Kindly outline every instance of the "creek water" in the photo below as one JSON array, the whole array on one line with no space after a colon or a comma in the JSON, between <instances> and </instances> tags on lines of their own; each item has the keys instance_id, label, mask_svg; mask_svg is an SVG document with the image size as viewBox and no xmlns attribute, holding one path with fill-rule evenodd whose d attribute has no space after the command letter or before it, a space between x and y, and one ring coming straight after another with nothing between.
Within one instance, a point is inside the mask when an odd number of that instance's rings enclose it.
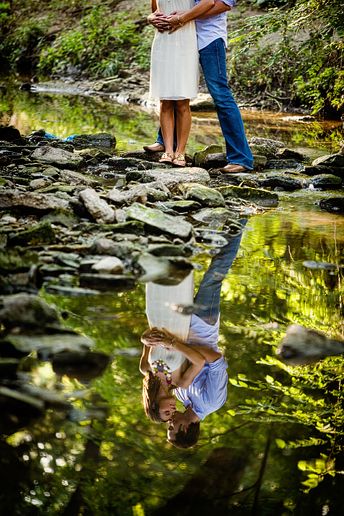
<instances>
[{"instance_id":1,"label":"creek water","mask_svg":"<svg viewBox=\"0 0 344 516\"><path fill-rule=\"evenodd\" d=\"M96 349L112 355L111 364L102 376L91 382L82 382L66 376L57 377L49 363L36 362L32 378L36 387L59 388L72 402L75 410L67 417L52 409L41 420L0 441L1 457L2 514L77 514L139 516L146 514L202 515L214 511L221 515L342 514L343 462L342 357L328 358L311 366L289 367L278 361L274 352L288 325L294 322L343 339L343 257L344 225L342 217L321 211L316 201L332 193L303 191L281 194L279 208L248 218L235 262L222 282L219 343L228 362L228 396L225 405L202 421L198 445L188 450L177 449L166 443L166 426L152 423L144 415L141 398L142 377L139 371L140 336L147 327L145 311L145 286L141 283L132 291L84 297L57 296L43 290L40 295L68 315L67 325L95 339ZM18 92L0 100L0 120L16 126L24 135L41 128L62 138L77 133L109 132L117 136L119 150L135 149L152 140L157 124L156 116L136 107L118 105L102 99L56 95L35 95ZM310 157L338 150L339 127L338 123L296 122L283 114L243 112L248 135L283 140L291 148L303 149ZM195 113L189 149L190 154L205 145L222 141L214 113ZM204 245L195 259L195 292L210 264L213 249ZM319 266L309 267L306 262L316 262Z\"/></svg>"}]
</instances>

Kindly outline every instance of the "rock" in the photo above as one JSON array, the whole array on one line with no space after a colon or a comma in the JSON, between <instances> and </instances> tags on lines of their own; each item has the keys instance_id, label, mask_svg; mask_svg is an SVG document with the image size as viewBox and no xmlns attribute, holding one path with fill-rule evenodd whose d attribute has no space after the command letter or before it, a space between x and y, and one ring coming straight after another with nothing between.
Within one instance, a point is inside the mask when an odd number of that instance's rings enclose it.
<instances>
[{"instance_id":1,"label":"rock","mask_svg":"<svg viewBox=\"0 0 344 516\"><path fill-rule=\"evenodd\" d=\"M208 146L204 149L195 153L193 157L193 162L194 166L204 168L211 168L206 166L205 165L207 164L209 155L219 154L221 155L221 159L226 161L226 158L224 154L223 155L223 150L222 146L213 144L213 145Z\"/></svg>"},{"instance_id":2,"label":"rock","mask_svg":"<svg viewBox=\"0 0 344 516\"><path fill-rule=\"evenodd\" d=\"M157 207L163 211L167 209L167 210L171 210L179 213L186 213L190 211L196 210L201 208L201 204L195 201L189 200L181 200L176 201L170 200L172 201L166 201L162 203L157 203L156 206Z\"/></svg>"},{"instance_id":3,"label":"rock","mask_svg":"<svg viewBox=\"0 0 344 516\"><path fill-rule=\"evenodd\" d=\"M38 254L34 252L14 249L7 249L4 251L0 249L0 271L7 272L5 273L16 271L25 271L30 270L31 266L38 263Z\"/></svg>"},{"instance_id":4,"label":"rock","mask_svg":"<svg viewBox=\"0 0 344 516\"><path fill-rule=\"evenodd\" d=\"M182 245L178 245L166 243L161 244L152 244L148 245L148 253L155 256L163 256L167 257L180 256L192 256L192 249L188 246Z\"/></svg>"},{"instance_id":5,"label":"rock","mask_svg":"<svg viewBox=\"0 0 344 516\"><path fill-rule=\"evenodd\" d=\"M22 137L18 129L17 129L12 126L5 126L1 125L0 128L0 141L5 141L13 143L20 145L22 145L26 143L24 139Z\"/></svg>"},{"instance_id":6,"label":"rock","mask_svg":"<svg viewBox=\"0 0 344 516\"><path fill-rule=\"evenodd\" d=\"M127 190L118 190L115 186L108 194L108 198L114 202L119 204L123 204L125 203L130 204L138 200L145 204L148 201L152 202L157 201L166 201L169 197L166 192L149 186L149 184L140 184L132 187Z\"/></svg>"},{"instance_id":7,"label":"rock","mask_svg":"<svg viewBox=\"0 0 344 516\"><path fill-rule=\"evenodd\" d=\"M61 210L54 210L49 213L41 218L41 222L49 222L50 224L59 225L69 228L76 226L79 220L71 211Z\"/></svg>"},{"instance_id":8,"label":"rock","mask_svg":"<svg viewBox=\"0 0 344 516\"><path fill-rule=\"evenodd\" d=\"M55 373L59 375L66 375L70 377L76 378L80 381L89 381L101 375L108 365L110 361L110 357L104 353L91 351L73 352L75 351L65 351L55 355L52 360L52 366Z\"/></svg>"},{"instance_id":9,"label":"rock","mask_svg":"<svg viewBox=\"0 0 344 516\"><path fill-rule=\"evenodd\" d=\"M235 198L239 198L256 204L260 206L267 207L276 207L278 204L278 196L277 194L263 189L259 189L247 187L231 186L226 186L218 188L222 194L225 199Z\"/></svg>"},{"instance_id":10,"label":"rock","mask_svg":"<svg viewBox=\"0 0 344 516\"><path fill-rule=\"evenodd\" d=\"M91 296L100 295L101 292L94 289L87 289L78 287L74 287L59 285L45 285L45 291L52 294L72 297L76 297Z\"/></svg>"},{"instance_id":11,"label":"rock","mask_svg":"<svg viewBox=\"0 0 344 516\"><path fill-rule=\"evenodd\" d=\"M109 223L114 222L115 218L115 212L104 200L100 198L97 192L94 189L88 188L79 192L80 198L84 204L86 208L96 222L101 223Z\"/></svg>"},{"instance_id":12,"label":"rock","mask_svg":"<svg viewBox=\"0 0 344 516\"><path fill-rule=\"evenodd\" d=\"M212 229L208 229L196 228L195 232L196 240L201 243L210 246L214 248L220 248L226 246L228 243L228 233L223 231L219 231Z\"/></svg>"},{"instance_id":13,"label":"rock","mask_svg":"<svg viewBox=\"0 0 344 516\"><path fill-rule=\"evenodd\" d=\"M320 165L334 167L343 168L344 170L344 155L341 153L337 153L335 154L334 154L322 156L316 159L312 162L312 166L316 166Z\"/></svg>"},{"instance_id":14,"label":"rock","mask_svg":"<svg viewBox=\"0 0 344 516\"><path fill-rule=\"evenodd\" d=\"M313 176L311 180L310 179L310 184L312 184L314 188L325 189L329 190L341 188L343 180L339 177L335 175L331 174L320 174L322 175Z\"/></svg>"},{"instance_id":15,"label":"rock","mask_svg":"<svg viewBox=\"0 0 344 516\"><path fill-rule=\"evenodd\" d=\"M56 309L37 296L24 293L19 293L14 295L0 298L0 321L7 327L17 326L18 325L23 326L44 327L47 325L55 324L59 325L59 317Z\"/></svg>"},{"instance_id":16,"label":"rock","mask_svg":"<svg viewBox=\"0 0 344 516\"><path fill-rule=\"evenodd\" d=\"M91 252L101 255L106 255L115 256L124 259L131 255L135 249L135 245L131 242L126 240L122 242L115 242L110 239L101 237L96 239L92 245Z\"/></svg>"},{"instance_id":17,"label":"rock","mask_svg":"<svg viewBox=\"0 0 344 516\"><path fill-rule=\"evenodd\" d=\"M35 149L31 156L31 160L36 160L45 163L47 163L58 166L57 167L74 169L79 168L83 163L83 158L76 154L60 148L47 145L46 146L38 147Z\"/></svg>"},{"instance_id":18,"label":"rock","mask_svg":"<svg viewBox=\"0 0 344 516\"><path fill-rule=\"evenodd\" d=\"M97 272L107 274L122 273L124 269L124 265L123 263L119 258L111 256L107 256L109 257L105 257L99 261L97 263L93 264L92 269Z\"/></svg>"},{"instance_id":19,"label":"rock","mask_svg":"<svg viewBox=\"0 0 344 516\"><path fill-rule=\"evenodd\" d=\"M253 165L255 170L264 168L267 164L268 159L266 156L258 154L253 154L254 165L253 163Z\"/></svg>"},{"instance_id":20,"label":"rock","mask_svg":"<svg viewBox=\"0 0 344 516\"><path fill-rule=\"evenodd\" d=\"M280 158L281 159L292 159L297 161L300 162L307 160L307 157L303 154L299 152L286 148L278 148L276 152L276 157Z\"/></svg>"},{"instance_id":21,"label":"rock","mask_svg":"<svg viewBox=\"0 0 344 516\"><path fill-rule=\"evenodd\" d=\"M303 265L307 268L315 270L329 270L333 271L338 269L338 265L326 262L321 262L308 260L303 262Z\"/></svg>"},{"instance_id":22,"label":"rock","mask_svg":"<svg viewBox=\"0 0 344 516\"><path fill-rule=\"evenodd\" d=\"M233 218L236 217L234 213L226 208L220 207L216 208L206 208L192 215L192 218L200 222L207 223L210 227L215 228L222 226L228 221L231 220L233 223ZM234 220L235 224L237 222Z\"/></svg>"},{"instance_id":23,"label":"rock","mask_svg":"<svg viewBox=\"0 0 344 516\"><path fill-rule=\"evenodd\" d=\"M144 273L139 280L145 283L150 281L164 285L177 285L187 276L193 268L192 264L183 258L176 258L160 257L154 256L148 253L144 253L139 257L138 264L144 271Z\"/></svg>"},{"instance_id":24,"label":"rock","mask_svg":"<svg viewBox=\"0 0 344 516\"><path fill-rule=\"evenodd\" d=\"M147 155L144 151L140 152L140 158L132 157L120 157L114 156L108 159L106 163L117 170L121 171L125 171L129 168L136 168L140 170L145 170L150 169L156 166L154 162L146 160ZM158 154L161 156L161 153Z\"/></svg>"},{"instance_id":25,"label":"rock","mask_svg":"<svg viewBox=\"0 0 344 516\"><path fill-rule=\"evenodd\" d=\"M98 181L88 178L82 174L78 172L69 170L61 170L60 175L60 180L70 185L75 185L82 186L80 185L91 186L96 186L98 183Z\"/></svg>"},{"instance_id":26,"label":"rock","mask_svg":"<svg viewBox=\"0 0 344 516\"><path fill-rule=\"evenodd\" d=\"M180 170L175 168L171 169L172 168L167 169L159 168L154 169L145 171L140 174L140 181L143 182L159 181L168 187L174 186L180 183L191 182L196 182L202 184L209 183L210 177L207 171L201 168L193 167L186 167ZM127 175L127 179L129 179L128 174Z\"/></svg>"},{"instance_id":27,"label":"rock","mask_svg":"<svg viewBox=\"0 0 344 516\"><path fill-rule=\"evenodd\" d=\"M78 135L74 136L72 140L73 145L77 148L85 148L92 147L105 148L109 148L114 149L116 145L116 139L113 135L106 133L99 133L95 134L86 135L88 134Z\"/></svg>"},{"instance_id":28,"label":"rock","mask_svg":"<svg viewBox=\"0 0 344 516\"><path fill-rule=\"evenodd\" d=\"M46 221L34 225L29 229L21 231L9 236L8 243L9 246L16 246L37 245L50 244L55 242L56 238L55 232L50 223Z\"/></svg>"},{"instance_id":29,"label":"rock","mask_svg":"<svg viewBox=\"0 0 344 516\"><path fill-rule=\"evenodd\" d=\"M38 179L35 179L30 182L29 185L31 189L35 190L46 187L52 183L51 179L47 178L42 178Z\"/></svg>"},{"instance_id":30,"label":"rock","mask_svg":"<svg viewBox=\"0 0 344 516\"><path fill-rule=\"evenodd\" d=\"M190 236L192 229L192 225L183 219L178 217L174 217L163 213L159 210L146 207L137 203L135 203L127 209L127 217L139 221L149 226L160 230L161 231L184 239Z\"/></svg>"},{"instance_id":31,"label":"rock","mask_svg":"<svg viewBox=\"0 0 344 516\"><path fill-rule=\"evenodd\" d=\"M259 178L258 181L259 186L263 188L279 188L285 191L292 191L303 188L303 183L301 180L285 175L270 174L263 178Z\"/></svg>"},{"instance_id":32,"label":"rock","mask_svg":"<svg viewBox=\"0 0 344 516\"><path fill-rule=\"evenodd\" d=\"M337 340L329 338L324 334L315 330L306 328L296 324L294 324L288 327L286 334L277 350L277 354L280 359L290 365L299 365L310 364L328 356L340 355L344 353L344 341Z\"/></svg>"},{"instance_id":33,"label":"rock","mask_svg":"<svg viewBox=\"0 0 344 516\"><path fill-rule=\"evenodd\" d=\"M275 170L282 169L298 169L302 168L299 162L294 159L269 159L266 166L267 169L277 169Z\"/></svg>"},{"instance_id":34,"label":"rock","mask_svg":"<svg viewBox=\"0 0 344 516\"><path fill-rule=\"evenodd\" d=\"M190 107L192 111L203 111L201 112L208 111L214 111L214 102L210 94L204 93L198 93L197 97L190 102Z\"/></svg>"},{"instance_id":35,"label":"rock","mask_svg":"<svg viewBox=\"0 0 344 516\"><path fill-rule=\"evenodd\" d=\"M7 209L24 210L32 212L41 212L59 209L69 209L69 202L54 195L33 193L30 192L24 193L17 190L2 190L0 193L0 209Z\"/></svg>"},{"instance_id":36,"label":"rock","mask_svg":"<svg viewBox=\"0 0 344 516\"><path fill-rule=\"evenodd\" d=\"M326 199L322 199L319 204L321 209L322 209L331 213L338 214L343 214L344 212L344 197L334 197Z\"/></svg>"},{"instance_id":37,"label":"rock","mask_svg":"<svg viewBox=\"0 0 344 516\"><path fill-rule=\"evenodd\" d=\"M80 286L84 288L95 288L100 291L117 292L131 290L136 287L136 281L134 277L128 276L109 274L80 274Z\"/></svg>"},{"instance_id":38,"label":"rock","mask_svg":"<svg viewBox=\"0 0 344 516\"><path fill-rule=\"evenodd\" d=\"M39 353L44 361L58 353L65 351L86 351L92 346L93 342L89 337L75 333L71 330L66 330L59 333L41 334L28 335L24 334L7 334L3 342L8 346L12 346L13 352L19 354L28 354L34 351Z\"/></svg>"},{"instance_id":39,"label":"rock","mask_svg":"<svg viewBox=\"0 0 344 516\"><path fill-rule=\"evenodd\" d=\"M325 165L311 166L307 165L304 167L303 174L310 176L318 175L323 174L332 173L332 167L326 167Z\"/></svg>"},{"instance_id":40,"label":"rock","mask_svg":"<svg viewBox=\"0 0 344 516\"><path fill-rule=\"evenodd\" d=\"M278 150L285 147L285 144L281 141L264 138L256 137L252 137L249 141L249 143L252 153L266 156L268 158L273 158L276 154Z\"/></svg>"},{"instance_id":41,"label":"rock","mask_svg":"<svg viewBox=\"0 0 344 516\"><path fill-rule=\"evenodd\" d=\"M200 184L194 183L189 183L178 186L182 192L185 199L188 200L190 199L201 203L202 205L212 207L225 206L225 202L223 197L221 193L217 190Z\"/></svg>"}]
</instances>

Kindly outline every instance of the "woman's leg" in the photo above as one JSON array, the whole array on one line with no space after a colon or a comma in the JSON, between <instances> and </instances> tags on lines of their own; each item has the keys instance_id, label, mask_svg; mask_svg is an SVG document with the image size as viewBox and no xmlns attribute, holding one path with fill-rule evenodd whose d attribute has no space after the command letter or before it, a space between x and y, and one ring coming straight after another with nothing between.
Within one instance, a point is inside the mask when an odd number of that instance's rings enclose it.
<instances>
[{"instance_id":1,"label":"woman's leg","mask_svg":"<svg viewBox=\"0 0 344 516\"><path fill-rule=\"evenodd\" d=\"M165 153L171 154L173 157L173 146L174 124L174 100L160 100L160 122L165 148Z\"/></svg>"},{"instance_id":2,"label":"woman's leg","mask_svg":"<svg viewBox=\"0 0 344 516\"><path fill-rule=\"evenodd\" d=\"M177 146L175 153L176 155L181 154L185 155L185 150L188 139L190 132L191 126L191 122L190 99L185 99L176 101L176 114Z\"/></svg>"}]
</instances>

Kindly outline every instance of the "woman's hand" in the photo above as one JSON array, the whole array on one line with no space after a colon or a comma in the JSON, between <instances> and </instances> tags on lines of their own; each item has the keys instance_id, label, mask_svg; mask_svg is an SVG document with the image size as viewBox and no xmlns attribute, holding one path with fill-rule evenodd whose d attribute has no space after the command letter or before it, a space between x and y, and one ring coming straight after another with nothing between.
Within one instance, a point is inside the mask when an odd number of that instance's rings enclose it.
<instances>
[{"instance_id":1,"label":"woman's hand","mask_svg":"<svg viewBox=\"0 0 344 516\"><path fill-rule=\"evenodd\" d=\"M177 11L179 12L174 12L169 16L167 18L169 24L170 34L184 25L183 16L183 15L185 11Z\"/></svg>"},{"instance_id":2,"label":"woman's hand","mask_svg":"<svg viewBox=\"0 0 344 516\"><path fill-rule=\"evenodd\" d=\"M142 334L141 338L141 342L146 345L150 347L160 345L168 349L172 349L176 341L178 340L177 337L164 328L161 329L157 328L152 328L147 330Z\"/></svg>"},{"instance_id":3,"label":"woman's hand","mask_svg":"<svg viewBox=\"0 0 344 516\"><path fill-rule=\"evenodd\" d=\"M159 32L163 32L168 30L171 28L168 20L168 16L160 12L155 12L150 14L147 18L147 22L155 27Z\"/></svg>"}]
</instances>

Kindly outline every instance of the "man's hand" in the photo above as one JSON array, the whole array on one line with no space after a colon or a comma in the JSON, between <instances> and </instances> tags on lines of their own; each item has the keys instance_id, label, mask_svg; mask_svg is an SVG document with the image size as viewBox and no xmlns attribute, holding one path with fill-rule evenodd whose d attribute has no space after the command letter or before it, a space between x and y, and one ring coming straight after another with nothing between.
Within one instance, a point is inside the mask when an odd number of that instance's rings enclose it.
<instances>
[{"instance_id":1,"label":"man's hand","mask_svg":"<svg viewBox=\"0 0 344 516\"><path fill-rule=\"evenodd\" d=\"M185 12L185 11L177 11L172 13L167 17L170 27L169 33L175 32L177 30L184 25L184 23L182 17Z\"/></svg>"},{"instance_id":2,"label":"man's hand","mask_svg":"<svg viewBox=\"0 0 344 516\"><path fill-rule=\"evenodd\" d=\"M147 18L148 23L154 26L159 32L163 32L168 30L170 29L170 25L168 19L168 18L165 14L156 11L156 12L150 14Z\"/></svg>"},{"instance_id":3,"label":"man's hand","mask_svg":"<svg viewBox=\"0 0 344 516\"><path fill-rule=\"evenodd\" d=\"M172 349L176 341L178 340L177 337L165 329L152 328L147 330L142 334L141 338L141 342L147 346L153 347L159 345L169 349Z\"/></svg>"}]
</instances>

